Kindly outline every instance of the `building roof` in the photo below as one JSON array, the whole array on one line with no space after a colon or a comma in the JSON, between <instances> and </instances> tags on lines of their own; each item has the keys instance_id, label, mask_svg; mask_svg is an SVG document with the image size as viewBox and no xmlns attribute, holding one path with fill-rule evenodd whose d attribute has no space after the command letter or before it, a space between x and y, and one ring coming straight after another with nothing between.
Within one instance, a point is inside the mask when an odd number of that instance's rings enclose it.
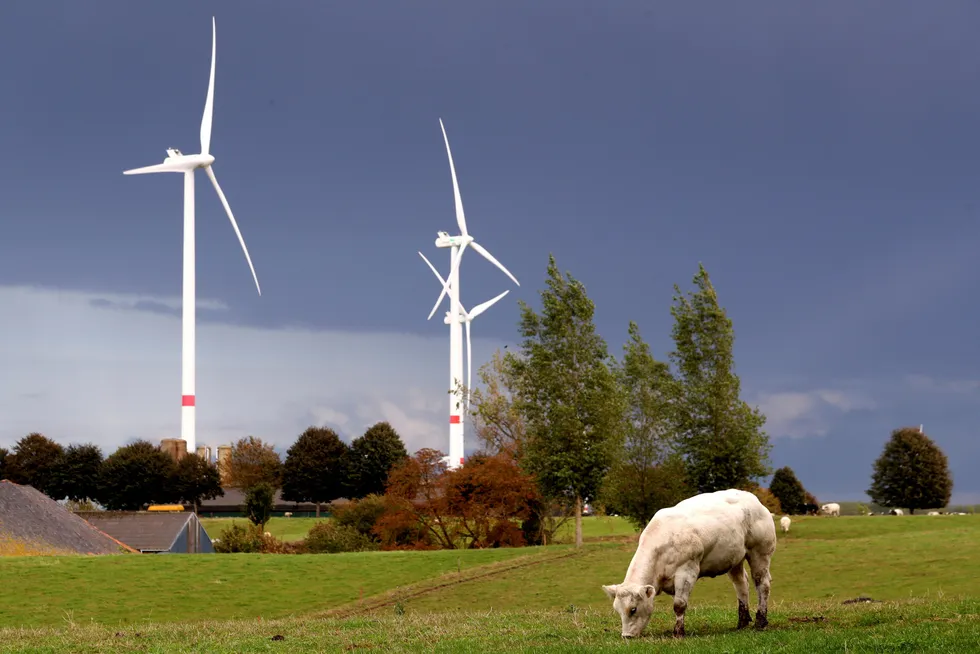
<instances>
[{"instance_id":1,"label":"building roof","mask_svg":"<svg viewBox=\"0 0 980 654\"><path fill-rule=\"evenodd\" d=\"M25 545L31 550L46 553L117 554L129 548L96 528L51 498L30 486L17 484L3 479L0 483L0 541L11 541Z\"/></svg>"},{"instance_id":2,"label":"building roof","mask_svg":"<svg viewBox=\"0 0 980 654\"><path fill-rule=\"evenodd\" d=\"M245 502L245 493L239 489L235 488L223 487L224 496L209 500L204 500L200 503L199 512L204 513L217 510L242 510ZM281 489L276 491L274 498L274 511L316 511L316 505L312 503L299 503L283 500ZM325 506L325 502L321 507Z\"/></svg>"},{"instance_id":3,"label":"building roof","mask_svg":"<svg viewBox=\"0 0 980 654\"><path fill-rule=\"evenodd\" d=\"M192 513L105 511L107 512L78 512L80 516L99 529L133 548L142 552L165 552L170 550L189 521L193 521L193 527L197 527L196 516Z\"/></svg>"}]
</instances>

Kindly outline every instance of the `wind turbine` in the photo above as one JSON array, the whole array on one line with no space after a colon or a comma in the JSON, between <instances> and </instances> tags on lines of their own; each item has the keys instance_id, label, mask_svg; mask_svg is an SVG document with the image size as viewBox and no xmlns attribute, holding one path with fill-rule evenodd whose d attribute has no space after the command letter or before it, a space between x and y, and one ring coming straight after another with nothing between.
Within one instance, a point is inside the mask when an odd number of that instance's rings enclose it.
<instances>
[{"instance_id":1,"label":"wind turbine","mask_svg":"<svg viewBox=\"0 0 980 654\"><path fill-rule=\"evenodd\" d=\"M449 468L455 468L463 464L464 440L462 413L464 401L459 388L462 380L463 359L462 354L462 332L459 284L459 264L466 247L470 246L482 256L502 271L519 286L517 279L468 233L453 160L445 128L441 119L440 123L448 156L453 185L457 223L461 233L459 236L451 236L446 232L438 231L435 246L441 248L451 248L451 263L449 277L443 281L443 289L427 319L431 319L447 292L451 287L450 300L451 307L448 318L450 329L450 420Z\"/></svg>"},{"instance_id":2,"label":"wind turbine","mask_svg":"<svg viewBox=\"0 0 980 654\"><path fill-rule=\"evenodd\" d=\"M484 312L509 293L509 289L487 301L476 306L471 312L467 312L464 306L460 303L460 319L465 325L467 360L466 364L467 376L465 407L468 411L470 403L472 384L472 372L471 321ZM440 282L445 286L445 280L428 259L420 252L418 252ZM451 325L451 315L448 310L444 319L445 324ZM449 293L454 293L451 288Z\"/></svg>"},{"instance_id":3,"label":"wind turbine","mask_svg":"<svg viewBox=\"0 0 980 654\"><path fill-rule=\"evenodd\" d=\"M163 163L124 171L126 175L157 173L182 173L184 181L183 226L183 285L182 308L182 392L181 437L186 443L188 452L196 452L195 397L196 307L195 230L195 170L203 167L214 187L242 247L258 291L262 295L256 273L243 238L227 200L216 178L211 166L216 159L210 153L210 144L212 124L216 44L216 30L214 16L212 22L212 54L209 83L200 130L201 154L185 155L175 148L167 148L167 156Z\"/></svg>"}]
</instances>

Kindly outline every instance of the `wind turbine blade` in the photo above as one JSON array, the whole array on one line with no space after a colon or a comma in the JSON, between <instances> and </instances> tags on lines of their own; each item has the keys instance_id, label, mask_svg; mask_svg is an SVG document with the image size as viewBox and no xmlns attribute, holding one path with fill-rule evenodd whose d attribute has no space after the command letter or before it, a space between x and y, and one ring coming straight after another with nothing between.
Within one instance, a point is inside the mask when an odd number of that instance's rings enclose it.
<instances>
[{"instance_id":1,"label":"wind turbine blade","mask_svg":"<svg viewBox=\"0 0 980 654\"><path fill-rule=\"evenodd\" d=\"M258 293L261 296L261 291L255 270L248 251L241 233L228 203L214 174L211 166L206 166L205 169L225 209L241 245L255 282Z\"/></svg>"},{"instance_id":2,"label":"wind turbine blade","mask_svg":"<svg viewBox=\"0 0 980 654\"><path fill-rule=\"evenodd\" d=\"M215 19L213 16L212 21L213 35L212 42L212 54L209 83L205 106L200 129L201 154L209 154L210 143L212 127L213 103L215 72L216 42L216 30Z\"/></svg>"},{"instance_id":3,"label":"wind turbine blade","mask_svg":"<svg viewBox=\"0 0 980 654\"><path fill-rule=\"evenodd\" d=\"M510 292L507 290L492 299L474 307L472 311L467 315L472 319L483 313L486 310Z\"/></svg>"},{"instance_id":4,"label":"wind turbine blade","mask_svg":"<svg viewBox=\"0 0 980 654\"><path fill-rule=\"evenodd\" d=\"M471 389L472 375L472 357L471 340L470 327L471 321L467 320L465 324L466 332L467 362L467 375L466 398L466 409L469 409Z\"/></svg>"},{"instance_id":5,"label":"wind turbine blade","mask_svg":"<svg viewBox=\"0 0 980 654\"><path fill-rule=\"evenodd\" d=\"M429 260L420 252L418 252L419 254L443 286L445 287L447 284L446 280L445 280Z\"/></svg>"},{"instance_id":6,"label":"wind turbine blade","mask_svg":"<svg viewBox=\"0 0 980 654\"><path fill-rule=\"evenodd\" d=\"M443 297L449 292L450 292L449 279L452 279L453 272L458 268L466 244L465 241L463 246L461 246L451 263L451 267L450 276L445 280L443 280L443 288L438 299L427 319L431 319L441 302Z\"/></svg>"},{"instance_id":7,"label":"wind turbine blade","mask_svg":"<svg viewBox=\"0 0 980 654\"><path fill-rule=\"evenodd\" d=\"M453 159L444 126L440 117L440 124L443 134L450 166L454 191L455 205L457 220L462 235L466 236L468 233L466 227L465 217L457 180Z\"/></svg>"},{"instance_id":8,"label":"wind turbine blade","mask_svg":"<svg viewBox=\"0 0 980 654\"><path fill-rule=\"evenodd\" d=\"M184 170L173 166L171 164L163 163L127 170L122 173L125 175L132 175L167 172L184 172Z\"/></svg>"},{"instance_id":9,"label":"wind turbine blade","mask_svg":"<svg viewBox=\"0 0 980 654\"><path fill-rule=\"evenodd\" d=\"M497 260L484 248L475 241L470 245L486 259L506 274L515 284L520 285L517 279Z\"/></svg>"}]
</instances>

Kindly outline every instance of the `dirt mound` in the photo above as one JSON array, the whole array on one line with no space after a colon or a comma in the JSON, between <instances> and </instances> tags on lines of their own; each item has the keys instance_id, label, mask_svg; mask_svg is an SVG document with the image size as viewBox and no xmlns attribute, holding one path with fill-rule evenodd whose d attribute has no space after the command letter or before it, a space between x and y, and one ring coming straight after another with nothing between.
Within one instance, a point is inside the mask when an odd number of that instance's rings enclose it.
<instances>
[{"instance_id":1,"label":"dirt mound","mask_svg":"<svg viewBox=\"0 0 980 654\"><path fill-rule=\"evenodd\" d=\"M128 548L92 526L47 496L30 486L22 486L6 480L0 480L0 554L17 555L44 554L118 554Z\"/></svg>"}]
</instances>

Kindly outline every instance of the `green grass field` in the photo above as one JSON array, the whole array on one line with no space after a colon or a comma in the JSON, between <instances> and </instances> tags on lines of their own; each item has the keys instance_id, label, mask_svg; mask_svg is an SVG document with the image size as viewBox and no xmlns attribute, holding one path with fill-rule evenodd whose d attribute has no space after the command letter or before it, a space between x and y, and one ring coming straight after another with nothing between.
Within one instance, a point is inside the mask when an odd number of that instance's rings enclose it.
<instances>
[{"instance_id":1,"label":"green grass field","mask_svg":"<svg viewBox=\"0 0 980 654\"><path fill-rule=\"evenodd\" d=\"M327 522L329 518L295 518L273 517L268 522L265 529L277 538L286 541L296 541L304 539L311 528L319 522ZM235 523L246 525L250 524L246 518L201 518L200 521L212 539L219 538L223 530Z\"/></svg>"},{"instance_id":2,"label":"green grass field","mask_svg":"<svg viewBox=\"0 0 980 654\"><path fill-rule=\"evenodd\" d=\"M659 597L654 618L639 643L621 641L618 621L599 585L621 581L635 548L635 537L608 539L632 529L613 518L586 518L587 545L579 552L568 546L480 551L399 552L328 555L252 555L73 557L11 557L0 560L0 588L17 590L0 595L0 651L27 652L145 651L290 652L378 648L387 651L600 651L660 643L671 651L732 652L910 651L980 652L980 518L969 516L795 518L789 535L781 535L774 561L769 632L735 631L734 593L726 577L699 580L692 597L685 643L666 638L674 620L668 598ZM842 606L842 601L864 595L880 601Z\"/></svg>"}]
</instances>

